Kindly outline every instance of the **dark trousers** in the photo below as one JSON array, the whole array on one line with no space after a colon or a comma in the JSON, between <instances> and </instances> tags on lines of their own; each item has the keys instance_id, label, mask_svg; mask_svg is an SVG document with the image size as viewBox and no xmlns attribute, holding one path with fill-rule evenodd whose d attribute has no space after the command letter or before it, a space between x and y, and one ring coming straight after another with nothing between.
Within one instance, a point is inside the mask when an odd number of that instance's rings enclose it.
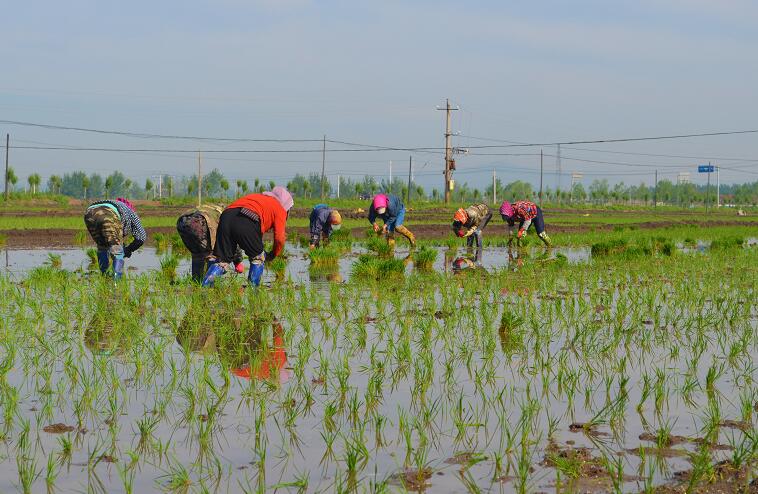
<instances>
[{"instance_id":1,"label":"dark trousers","mask_svg":"<svg viewBox=\"0 0 758 494\"><path fill-rule=\"evenodd\" d=\"M260 223L240 213L241 208L225 209L220 218L214 251L214 255L219 262L228 263L233 261L238 247L242 249L249 258L253 258L263 253L264 247Z\"/></svg>"},{"instance_id":2,"label":"dark trousers","mask_svg":"<svg viewBox=\"0 0 758 494\"><path fill-rule=\"evenodd\" d=\"M532 222L538 235L545 231L545 224L542 211L540 207L537 207L537 213L536 217L532 221Z\"/></svg>"}]
</instances>

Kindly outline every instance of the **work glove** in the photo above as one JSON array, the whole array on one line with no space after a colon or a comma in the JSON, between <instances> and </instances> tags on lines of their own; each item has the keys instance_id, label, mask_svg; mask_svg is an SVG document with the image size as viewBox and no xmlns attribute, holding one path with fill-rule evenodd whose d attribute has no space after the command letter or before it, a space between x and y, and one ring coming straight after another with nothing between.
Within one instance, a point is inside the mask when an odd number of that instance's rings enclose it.
<instances>
[{"instance_id":1,"label":"work glove","mask_svg":"<svg viewBox=\"0 0 758 494\"><path fill-rule=\"evenodd\" d=\"M378 234L380 232L380 228L378 224L374 222L373 227L374 232Z\"/></svg>"},{"instance_id":2,"label":"work glove","mask_svg":"<svg viewBox=\"0 0 758 494\"><path fill-rule=\"evenodd\" d=\"M521 228L518 232L518 237L519 239L523 239L525 238L527 234L526 230L522 229Z\"/></svg>"},{"instance_id":3,"label":"work glove","mask_svg":"<svg viewBox=\"0 0 758 494\"><path fill-rule=\"evenodd\" d=\"M240 274L244 272L244 264L241 262L235 264L235 271Z\"/></svg>"}]
</instances>

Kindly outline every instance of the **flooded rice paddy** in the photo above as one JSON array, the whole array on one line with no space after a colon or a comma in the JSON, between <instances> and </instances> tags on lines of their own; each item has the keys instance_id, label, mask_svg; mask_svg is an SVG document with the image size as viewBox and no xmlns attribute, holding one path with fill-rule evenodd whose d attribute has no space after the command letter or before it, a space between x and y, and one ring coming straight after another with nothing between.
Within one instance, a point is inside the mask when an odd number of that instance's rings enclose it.
<instances>
[{"instance_id":1,"label":"flooded rice paddy","mask_svg":"<svg viewBox=\"0 0 758 494\"><path fill-rule=\"evenodd\" d=\"M749 247L618 260L590 258L589 249L531 249L508 257L504 249L485 249L482 270L445 273L452 256L441 250L431 270L418 270L409 262L402 273L385 273L377 279L360 278L353 268L363 250L341 256L335 268L311 270L305 252L293 249L283 277L267 272L263 290L244 288L244 277L228 277L214 289L203 290L187 282L188 260L180 261L177 280L160 274L160 257L147 248L128 261L128 281L117 285L92 271L84 250L61 251L53 268L47 251L4 251L6 276L0 277L0 306L5 320L0 341L0 492L512 492L652 492L657 489L702 491L711 484L726 493L755 486L758 344L758 249Z\"/></svg>"}]
</instances>

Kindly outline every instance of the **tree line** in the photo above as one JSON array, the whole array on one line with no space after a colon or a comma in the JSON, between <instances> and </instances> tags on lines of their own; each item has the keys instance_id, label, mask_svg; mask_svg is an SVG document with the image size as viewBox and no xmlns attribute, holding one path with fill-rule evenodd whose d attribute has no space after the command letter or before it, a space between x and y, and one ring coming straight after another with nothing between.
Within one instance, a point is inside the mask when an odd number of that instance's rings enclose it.
<instances>
[{"instance_id":1,"label":"tree line","mask_svg":"<svg viewBox=\"0 0 758 494\"><path fill-rule=\"evenodd\" d=\"M676 184L666 179L660 180L657 185L626 185L623 181L612 185L605 179L594 179L586 189L583 183L577 183L565 190L546 188L541 194L528 182L518 180L506 183L498 179L493 184L481 189L458 182L451 194L451 202L458 203L525 199L561 204L617 204L640 205L658 203L683 206L715 204L716 186L695 185L691 183ZM26 191L32 194L45 192L83 199L112 198L122 196L141 199L155 199L161 197L189 197L197 194L198 175L176 177L165 175L156 180L148 178L143 182L134 181L119 171L106 175L74 171L60 175L50 176L43 191L40 174L35 173L28 175ZM392 193L409 200L438 202L442 200L442 193L437 187L427 191L420 185L408 181L397 177L391 181L368 176L357 179L342 176L337 183L322 179L318 172L307 175L298 174L285 185L296 197L313 198L321 197L322 189L325 197L355 198L367 198L379 192ZM202 176L200 183L205 197L226 198L237 197L246 193L269 190L275 186L275 181L263 181L258 179L229 181L217 168ZM758 180L752 183L721 185L720 190L721 204L758 205ZM12 191L16 189L18 178L13 168L9 168L6 180Z\"/></svg>"}]
</instances>

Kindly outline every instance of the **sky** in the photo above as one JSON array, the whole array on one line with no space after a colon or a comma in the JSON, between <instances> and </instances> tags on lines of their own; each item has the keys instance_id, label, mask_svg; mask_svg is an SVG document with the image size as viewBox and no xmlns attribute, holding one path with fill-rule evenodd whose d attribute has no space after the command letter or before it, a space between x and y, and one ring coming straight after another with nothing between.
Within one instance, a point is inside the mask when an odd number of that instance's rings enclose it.
<instances>
[{"instance_id":1,"label":"sky","mask_svg":"<svg viewBox=\"0 0 758 494\"><path fill-rule=\"evenodd\" d=\"M414 161L414 181L426 187L442 187L445 112L436 110L448 99L459 110L452 112L453 145L469 151L457 156L456 182L482 187L491 182L493 170L502 181L527 180L538 186L542 149L545 187L556 187L556 142L748 130L758 130L758 29L758 3L748 0L596 0L517 2L251 0L102 2L72 0L68 2L11 2L0 21L0 120L160 135L255 139L327 139L326 172L333 182L337 176L388 178L391 160L393 173L407 176L409 157ZM296 173L321 172L321 142L266 142L147 138L59 130L0 123L0 132L11 134L10 162L22 182L34 171L46 177L76 170L106 174L118 169L139 182L158 174L191 175L197 168L196 150L203 150L203 169L219 168L227 177L285 182ZM660 178L675 181L679 172L690 172L693 183L706 183L696 166L711 161L721 167L721 183L758 181L758 133L725 136L604 144L562 145L560 182L565 189L576 171L586 186L596 177L629 184L652 183L656 168ZM139 152L40 150L29 147L67 147L147 150ZM340 144L333 140L400 149L394 151ZM506 147L508 143L546 143L542 146Z\"/></svg>"}]
</instances>

